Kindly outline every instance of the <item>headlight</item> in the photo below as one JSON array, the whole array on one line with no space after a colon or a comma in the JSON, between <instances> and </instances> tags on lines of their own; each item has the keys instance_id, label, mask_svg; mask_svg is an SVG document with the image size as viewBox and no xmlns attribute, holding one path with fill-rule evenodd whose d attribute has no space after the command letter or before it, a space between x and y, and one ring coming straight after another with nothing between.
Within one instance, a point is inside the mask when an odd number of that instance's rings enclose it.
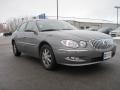
<instances>
[{"instance_id":1,"label":"headlight","mask_svg":"<svg viewBox=\"0 0 120 90\"><path fill-rule=\"evenodd\" d=\"M72 40L62 40L61 43L66 46L72 48L78 48L79 47L78 43Z\"/></svg>"},{"instance_id":2,"label":"headlight","mask_svg":"<svg viewBox=\"0 0 120 90\"><path fill-rule=\"evenodd\" d=\"M80 41L80 46L84 48L87 46L87 42L85 41Z\"/></svg>"}]
</instances>

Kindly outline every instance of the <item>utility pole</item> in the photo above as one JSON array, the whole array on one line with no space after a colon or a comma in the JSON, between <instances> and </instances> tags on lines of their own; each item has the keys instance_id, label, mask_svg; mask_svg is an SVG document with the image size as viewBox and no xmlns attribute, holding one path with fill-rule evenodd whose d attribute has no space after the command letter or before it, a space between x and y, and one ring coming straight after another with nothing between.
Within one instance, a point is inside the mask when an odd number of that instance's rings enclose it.
<instances>
[{"instance_id":1,"label":"utility pole","mask_svg":"<svg viewBox=\"0 0 120 90\"><path fill-rule=\"evenodd\" d=\"M58 2L59 4L58 0L57 1L57 21L58 19L59 15L58 17L59 11L59 6Z\"/></svg>"},{"instance_id":2,"label":"utility pole","mask_svg":"<svg viewBox=\"0 0 120 90\"><path fill-rule=\"evenodd\" d=\"M117 10L117 28L119 25L119 12L120 6L115 6L115 7Z\"/></svg>"}]
</instances>

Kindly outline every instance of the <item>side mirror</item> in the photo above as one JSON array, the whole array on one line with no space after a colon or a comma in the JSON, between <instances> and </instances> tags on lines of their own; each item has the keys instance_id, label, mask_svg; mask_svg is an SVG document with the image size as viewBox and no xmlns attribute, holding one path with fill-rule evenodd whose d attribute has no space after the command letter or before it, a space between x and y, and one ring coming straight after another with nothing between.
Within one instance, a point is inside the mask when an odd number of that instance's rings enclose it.
<instances>
[{"instance_id":1,"label":"side mirror","mask_svg":"<svg viewBox=\"0 0 120 90\"><path fill-rule=\"evenodd\" d=\"M39 34L34 30L25 30L25 32L33 32L35 34Z\"/></svg>"}]
</instances>

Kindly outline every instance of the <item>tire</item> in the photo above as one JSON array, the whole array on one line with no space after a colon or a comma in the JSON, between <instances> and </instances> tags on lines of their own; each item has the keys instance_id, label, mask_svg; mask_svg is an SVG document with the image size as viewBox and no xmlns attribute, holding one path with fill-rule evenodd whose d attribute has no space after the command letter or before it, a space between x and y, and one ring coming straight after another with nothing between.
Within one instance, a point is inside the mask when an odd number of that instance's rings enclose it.
<instances>
[{"instance_id":1,"label":"tire","mask_svg":"<svg viewBox=\"0 0 120 90\"><path fill-rule=\"evenodd\" d=\"M52 70L55 69L56 63L56 62L53 50L52 49L49 45L46 44L42 46L40 50L40 58L42 62L43 67L48 70Z\"/></svg>"},{"instance_id":2,"label":"tire","mask_svg":"<svg viewBox=\"0 0 120 90\"><path fill-rule=\"evenodd\" d=\"M18 50L16 45L14 41L12 45L13 51L14 56L21 56L21 52L19 51Z\"/></svg>"}]
</instances>

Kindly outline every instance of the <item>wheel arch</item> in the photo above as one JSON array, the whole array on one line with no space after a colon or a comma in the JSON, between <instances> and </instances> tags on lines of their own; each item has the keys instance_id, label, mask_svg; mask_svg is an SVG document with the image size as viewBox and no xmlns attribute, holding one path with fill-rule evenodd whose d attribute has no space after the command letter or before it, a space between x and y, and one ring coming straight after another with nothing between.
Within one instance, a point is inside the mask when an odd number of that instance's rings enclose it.
<instances>
[{"instance_id":1,"label":"wheel arch","mask_svg":"<svg viewBox=\"0 0 120 90\"><path fill-rule=\"evenodd\" d=\"M52 45L51 47L51 43L50 45L47 41L42 41L39 45L38 49L39 47L38 51L39 49L39 55L40 53L41 47L46 44L50 46L52 49L53 51Z\"/></svg>"},{"instance_id":2,"label":"wheel arch","mask_svg":"<svg viewBox=\"0 0 120 90\"><path fill-rule=\"evenodd\" d=\"M51 66L48 68L46 68L44 64L43 65L44 68L48 70L51 70L55 68L53 67L56 67L57 62L56 61L56 57L55 57L53 48L50 43L49 43L46 41L42 41L39 45L39 51L40 59L42 62L43 63L43 61L41 57L42 57L41 54L42 54L40 50L41 50L42 46L47 45L52 49L53 60L52 61L52 66Z\"/></svg>"},{"instance_id":3,"label":"wheel arch","mask_svg":"<svg viewBox=\"0 0 120 90\"><path fill-rule=\"evenodd\" d=\"M12 39L11 44L14 45L12 44L16 41L13 39Z\"/></svg>"}]
</instances>

